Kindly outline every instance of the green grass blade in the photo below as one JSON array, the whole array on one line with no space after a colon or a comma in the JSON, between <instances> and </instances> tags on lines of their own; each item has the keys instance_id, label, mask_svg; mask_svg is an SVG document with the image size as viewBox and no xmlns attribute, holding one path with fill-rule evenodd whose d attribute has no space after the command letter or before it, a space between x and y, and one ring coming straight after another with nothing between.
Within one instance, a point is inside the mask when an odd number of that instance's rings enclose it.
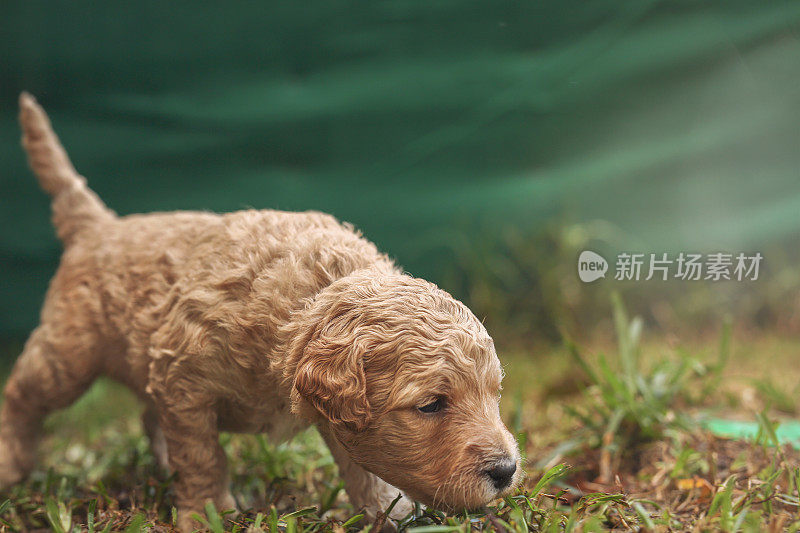
<instances>
[{"instance_id":1,"label":"green grass blade","mask_svg":"<svg viewBox=\"0 0 800 533\"><path fill-rule=\"evenodd\" d=\"M317 512L317 507L313 506L309 506L281 516L285 520L291 518L295 518L309 515Z\"/></svg>"},{"instance_id":2,"label":"green grass blade","mask_svg":"<svg viewBox=\"0 0 800 533\"><path fill-rule=\"evenodd\" d=\"M639 502L633 502L632 505L640 521L647 529L651 530L655 530L655 525L652 519L649 514Z\"/></svg>"},{"instance_id":3,"label":"green grass blade","mask_svg":"<svg viewBox=\"0 0 800 533\"><path fill-rule=\"evenodd\" d=\"M47 517L55 533L66 533L71 531L71 513L69 513L65 505L61 502L56 503L56 501L52 498L47 498L45 504Z\"/></svg>"},{"instance_id":4,"label":"green grass blade","mask_svg":"<svg viewBox=\"0 0 800 533\"><path fill-rule=\"evenodd\" d=\"M208 519L206 524L213 533L224 533L224 521L213 502L209 501L206 504L204 508Z\"/></svg>"},{"instance_id":5,"label":"green grass blade","mask_svg":"<svg viewBox=\"0 0 800 533\"><path fill-rule=\"evenodd\" d=\"M124 529L125 533L141 533L144 529L145 516L141 513L137 513L131 521L125 530ZM214 533L219 533L215 531L214 531Z\"/></svg>"},{"instance_id":6,"label":"green grass blade","mask_svg":"<svg viewBox=\"0 0 800 533\"><path fill-rule=\"evenodd\" d=\"M569 469L567 465L563 464L559 464L546 471L534 487L530 494L534 497L537 496L549 485L556 480L564 476Z\"/></svg>"},{"instance_id":7,"label":"green grass blade","mask_svg":"<svg viewBox=\"0 0 800 533\"><path fill-rule=\"evenodd\" d=\"M97 499L93 499L89 504L87 511L87 525L88 533L94 533L95 529L94 521L97 502Z\"/></svg>"},{"instance_id":8,"label":"green grass blade","mask_svg":"<svg viewBox=\"0 0 800 533\"><path fill-rule=\"evenodd\" d=\"M345 528L354 524L359 521L363 519L365 515L363 514L358 514L351 517L344 522L342 523L342 527Z\"/></svg>"}]
</instances>

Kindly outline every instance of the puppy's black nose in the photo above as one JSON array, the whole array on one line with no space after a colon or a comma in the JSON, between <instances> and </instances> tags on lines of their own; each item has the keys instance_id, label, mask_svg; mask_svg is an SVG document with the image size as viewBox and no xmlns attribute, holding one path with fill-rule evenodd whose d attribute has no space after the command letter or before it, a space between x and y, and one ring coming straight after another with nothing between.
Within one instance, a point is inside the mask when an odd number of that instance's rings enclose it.
<instances>
[{"instance_id":1,"label":"puppy's black nose","mask_svg":"<svg viewBox=\"0 0 800 533\"><path fill-rule=\"evenodd\" d=\"M501 490L509 486L517 467L516 462L509 459L505 459L484 472L489 476L496 490Z\"/></svg>"}]
</instances>

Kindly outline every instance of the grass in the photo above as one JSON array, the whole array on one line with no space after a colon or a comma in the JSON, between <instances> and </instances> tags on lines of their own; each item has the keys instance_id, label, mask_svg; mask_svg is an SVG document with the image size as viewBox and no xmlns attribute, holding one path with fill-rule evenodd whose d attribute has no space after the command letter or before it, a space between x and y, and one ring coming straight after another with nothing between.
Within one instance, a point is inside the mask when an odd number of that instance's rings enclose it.
<instances>
[{"instance_id":1,"label":"grass","mask_svg":"<svg viewBox=\"0 0 800 533\"><path fill-rule=\"evenodd\" d=\"M612 352L584 351L572 343L535 356L521 351L503 356L507 374L503 406L507 421L526 453L528 477L518 492L479 511L450 515L420 507L400 524L401 529L416 532L518 531L689 530L727 531L800 530L800 454L777 440L775 430L779 417L797 414L797 393L788 385L799 381L792 357L773 357L782 367L758 374L746 369L761 367L776 345L796 355L800 343L766 337L731 343L731 329L725 328L715 347L704 345L681 350L660 339L642 343L642 322L628 317L619 299L614 302L614 320L617 342ZM171 479L158 470L138 422L141 407L126 389L103 380L73 407L48 419L41 465L29 480L0 497L0 529L11 531L170 531L175 520ZM223 435L221 442L229 454L233 491L242 515L208 507L202 520L208 531L364 531L380 527L348 504L334 464L319 435L312 428L286 443L273 443L261 436ZM706 433L696 421L711 415L756 419L759 433L752 441L728 440Z\"/></svg>"},{"instance_id":2,"label":"grass","mask_svg":"<svg viewBox=\"0 0 800 533\"><path fill-rule=\"evenodd\" d=\"M694 423L692 418L685 407L696 406L718 386L729 356L730 342L730 327L724 328L720 344L718 360L711 364L705 364L682 351L677 359L661 358L648 367L644 363L639 345L643 323L638 319L629 320L619 297L613 297L614 321L618 343L616 366L604 355L598 356L596 364L591 365L572 342L568 344L570 355L588 379L588 386L584 389L585 405L568 410L572 415L580 420L587 441L608 450L629 448L638 441L656 440L678 432L692 430Z\"/></svg>"}]
</instances>

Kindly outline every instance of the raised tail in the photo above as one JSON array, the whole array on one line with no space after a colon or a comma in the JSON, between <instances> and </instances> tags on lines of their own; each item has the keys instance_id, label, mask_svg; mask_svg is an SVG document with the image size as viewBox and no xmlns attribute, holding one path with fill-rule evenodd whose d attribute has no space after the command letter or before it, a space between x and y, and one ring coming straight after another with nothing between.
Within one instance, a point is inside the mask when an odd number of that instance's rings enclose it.
<instances>
[{"instance_id":1,"label":"raised tail","mask_svg":"<svg viewBox=\"0 0 800 533\"><path fill-rule=\"evenodd\" d=\"M60 239L67 245L72 241L75 235L85 228L96 226L114 218L115 214L105 206L96 194L87 187L85 178L78 174L53 130L47 115L32 95L24 92L19 97L20 113L19 118L22 130L22 144L28 156L29 163L42 188L52 196L53 221Z\"/></svg>"}]
</instances>

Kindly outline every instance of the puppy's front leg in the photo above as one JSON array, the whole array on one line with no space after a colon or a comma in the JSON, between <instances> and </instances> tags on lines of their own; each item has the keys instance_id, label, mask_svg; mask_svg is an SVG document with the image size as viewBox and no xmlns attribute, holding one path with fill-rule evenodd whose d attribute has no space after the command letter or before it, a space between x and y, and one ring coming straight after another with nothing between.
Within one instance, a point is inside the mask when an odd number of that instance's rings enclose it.
<instances>
[{"instance_id":1,"label":"puppy's front leg","mask_svg":"<svg viewBox=\"0 0 800 533\"><path fill-rule=\"evenodd\" d=\"M346 491L355 510L364 509L367 519L371 521L375 519L378 512L384 512L401 491L353 462L346 451L330 433L321 427L320 431L338 466L340 475L344 482ZM396 531L396 526L392 521L399 521L406 517L413 509L413 502L403 495L394 507L389 517L384 526L384 531Z\"/></svg>"},{"instance_id":2,"label":"puppy's front leg","mask_svg":"<svg viewBox=\"0 0 800 533\"><path fill-rule=\"evenodd\" d=\"M160 424L167 444L169 465L177 474L175 490L178 510L178 526L181 531L191 531L200 526L191 516L195 513L203 516L205 504L211 500L219 511L235 508L235 502L229 492L226 457L220 445L216 411L214 399L181 386L174 386L170 395L157 401L156 406L159 412Z\"/></svg>"}]
</instances>

